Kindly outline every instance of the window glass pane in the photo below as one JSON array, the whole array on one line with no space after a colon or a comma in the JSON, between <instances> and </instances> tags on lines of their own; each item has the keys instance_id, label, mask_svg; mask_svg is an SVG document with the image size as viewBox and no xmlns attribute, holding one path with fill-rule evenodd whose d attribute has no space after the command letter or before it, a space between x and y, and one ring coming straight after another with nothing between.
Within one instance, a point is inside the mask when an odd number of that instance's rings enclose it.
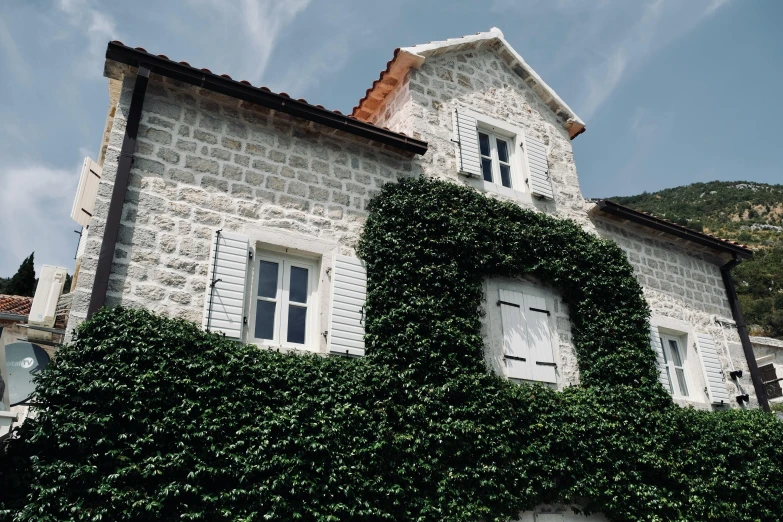
<instances>
[{"instance_id":1,"label":"window glass pane","mask_svg":"<svg viewBox=\"0 0 783 522\"><path fill-rule=\"evenodd\" d=\"M497 146L498 157L501 162L509 162L508 150L508 146L506 141L498 138L497 140L496 138Z\"/></svg>"},{"instance_id":2,"label":"window glass pane","mask_svg":"<svg viewBox=\"0 0 783 522\"><path fill-rule=\"evenodd\" d=\"M492 163L490 159L482 158L482 169L483 177L485 181L492 182Z\"/></svg>"},{"instance_id":3,"label":"window glass pane","mask_svg":"<svg viewBox=\"0 0 783 522\"><path fill-rule=\"evenodd\" d=\"M669 344L671 352L672 357L672 361L676 367L680 367L683 365L679 350L677 342L673 340L669 340Z\"/></svg>"},{"instance_id":4,"label":"window glass pane","mask_svg":"<svg viewBox=\"0 0 783 522\"><path fill-rule=\"evenodd\" d=\"M668 390L670 394L673 394L672 381L672 377L668 366L666 366L666 373L668 378L669 384L669 390Z\"/></svg>"},{"instance_id":5,"label":"window glass pane","mask_svg":"<svg viewBox=\"0 0 783 522\"><path fill-rule=\"evenodd\" d=\"M304 344L305 342L305 337L306 315L307 308L293 305L289 305L288 318L287 340L289 343Z\"/></svg>"},{"instance_id":6,"label":"window glass pane","mask_svg":"<svg viewBox=\"0 0 783 522\"><path fill-rule=\"evenodd\" d=\"M270 340L274 338L274 324L276 303L262 300L257 300L255 323L255 338L260 339L266 339Z\"/></svg>"},{"instance_id":7,"label":"window glass pane","mask_svg":"<svg viewBox=\"0 0 783 522\"><path fill-rule=\"evenodd\" d=\"M289 293L289 300L294 302L307 303L308 276L308 269L296 267L291 267Z\"/></svg>"},{"instance_id":8,"label":"window glass pane","mask_svg":"<svg viewBox=\"0 0 783 522\"><path fill-rule=\"evenodd\" d=\"M676 368L677 380L678 380L680 393L683 396L688 396L688 390L685 378L684 370L680 368Z\"/></svg>"},{"instance_id":9,"label":"window glass pane","mask_svg":"<svg viewBox=\"0 0 783 522\"><path fill-rule=\"evenodd\" d=\"M279 268L278 263L261 260L259 264L258 289L258 296L263 297L275 298L277 293L278 273Z\"/></svg>"},{"instance_id":10,"label":"window glass pane","mask_svg":"<svg viewBox=\"0 0 783 522\"><path fill-rule=\"evenodd\" d=\"M665 345L662 338L659 338L659 340L661 344L661 350L663 357L665 363L668 363L666 352L663 348Z\"/></svg>"},{"instance_id":11,"label":"window glass pane","mask_svg":"<svg viewBox=\"0 0 783 522\"><path fill-rule=\"evenodd\" d=\"M501 179L502 185L510 188L511 186L510 167L505 165L500 165L500 169Z\"/></svg>"},{"instance_id":12,"label":"window glass pane","mask_svg":"<svg viewBox=\"0 0 783 522\"><path fill-rule=\"evenodd\" d=\"M490 156L490 151L489 136L483 133L479 133L479 138L481 155L486 156Z\"/></svg>"}]
</instances>

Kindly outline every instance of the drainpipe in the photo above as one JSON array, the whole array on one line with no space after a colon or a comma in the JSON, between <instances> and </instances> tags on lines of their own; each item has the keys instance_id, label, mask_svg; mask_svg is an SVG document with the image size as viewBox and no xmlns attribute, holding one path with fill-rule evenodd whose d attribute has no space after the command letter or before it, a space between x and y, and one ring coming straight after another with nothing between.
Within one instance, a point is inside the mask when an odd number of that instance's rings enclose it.
<instances>
[{"instance_id":1,"label":"drainpipe","mask_svg":"<svg viewBox=\"0 0 783 522\"><path fill-rule=\"evenodd\" d=\"M104 305L105 301L122 213L123 206L128 185L142 109L150 72L148 68L142 65L138 69L128 114L126 128L118 163L117 171L107 217L87 315L88 319Z\"/></svg>"},{"instance_id":2,"label":"drainpipe","mask_svg":"<svg viewBox=\"0 0 783 522\"><path fill-rule=\"evenodd\" d=\"M733 318L736 324L743 349L748 365L751 378L760 407L766 411L771 411L768 399L761 375L760 374L744 319L731 274L731 270L742 261L734 254L733 259L720 268L722 277L727 294Z\"/></svg>"}]
</instances>

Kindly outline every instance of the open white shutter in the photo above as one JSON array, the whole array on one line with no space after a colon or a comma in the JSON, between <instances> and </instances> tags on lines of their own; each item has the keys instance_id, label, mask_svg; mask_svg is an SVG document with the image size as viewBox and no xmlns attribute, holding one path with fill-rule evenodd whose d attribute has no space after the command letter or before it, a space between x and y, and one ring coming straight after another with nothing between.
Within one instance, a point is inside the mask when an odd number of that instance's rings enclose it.
<instances>
[{"instance_id":1,"label":"open white shutter","mask_svg":"<svg viewBox=\"0 0 783 522\"><path fill-rule=\"evenodd\" d=\"M93 212L99 184L102 173L101 167L87 156L84 161L77 191L71 213L71 218L84 227L89 225Z\"/></svg>"},{"instance_id":2,"label":"open white shutter","mask_svg":"<svg viewBox=\"0 0 783 522\"><path fill-rule=\"evenodd\" d=\"M478 139L477 122L476 118L468 114L462 109L455 109L454 116L454 127L453 139L457 146L457 155L459 172L465 175L480 177L482 176Z\"/></svg>"},{"instance_id":3,"label":"open white shutter","mask_svg":"<svg viewBox=\"0 0 783 522\"><path fill-rule=\"evenodd\" d=\"M330 342L330 352L343 355L363 356L365 352L364 333L364 308L366 300L366 285L367 279L365 263L359 259L345 256L336 255L332 279L333 283L331 301L331 322L328 334Z\"/></svg>"},{"instance_id":4,"label":"open white shutter","mask_svg":"<svg viewBox=\"0 0 783 522\"><path fill-rule=\"evenodd\" d=\"M710 335L705 333L697 333L696 338L698 350L701 361L707 387L708 396L712 404L724 404L728 405L730 401L728 391L725 382L724 371L716 350L714 338Z\"/></svg>"},{"instance_id":5,"label":"open white shutter","mask_svg":"<svg viewBox=\"0 0 783 522\"><path fill-rule=\"evenodd\" d=\"M672 389L670 381L661 339L658 328L657 326L651 325L650 330L651 345L656 355L656 362L659 373L659 381L668 393L672 394Z\"/></svg>"},{"instance_id":6,"label":"open white shutter","mask_svg":"<svg viewBox=\"0 0 783 522\"><path fill-rule=\"evenodd\" d=\"M556 366L552 344L552 335L549 318L550 314L546 305L546 300L542 297L525 294L524 299L525 303L524 314L526 318L528 341L532 358L531 369L534 381L556 383Z\"/></svg>"},{"instance_id":7,"label":"open white shutter","mask_svg":"<svg viewBox=\"0 0 783 522\"><path fill-rule=\"evenodd\" d=\"M221 231L217 233L212 243L204 307L203 325L208 331L224 333L227 337L240 340L242 336L245 313L245 291L249 257L248 252L248 238L240 235Z\"/></svg>"},{"instance_id":8,"label":"open white shutter","mask_svg":"<svg viewBox=\"0 0 783 522\"><path fill-rule=\"evenodd\" d=\"M499 296L504 344L504 360L507 377L519 379L532 380L530 349L527 340L527 327L525 317L522 311L524 304L524 296L520 293L499 289Z\"/></svg>"},{"instance_id":9,"label":"open white shutter","mask_svg":"<svg viewBox=\"0 0 783 522\"><path fill-rule=\"evenodd\" d=\"M553 191L549 171L546 147L544 143L526 134L525 141L525 152L529 169L529 186L532 194L551 199L553 199Z\"/></svg>"}]
</instances>

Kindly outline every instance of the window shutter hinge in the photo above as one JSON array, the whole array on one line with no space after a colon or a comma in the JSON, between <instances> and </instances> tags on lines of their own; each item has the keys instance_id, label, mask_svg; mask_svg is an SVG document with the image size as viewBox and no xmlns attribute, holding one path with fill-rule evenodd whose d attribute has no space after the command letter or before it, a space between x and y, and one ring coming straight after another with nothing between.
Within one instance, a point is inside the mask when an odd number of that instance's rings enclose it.
<instances>
[{"instance_id":1,"label":"window shutter hinge","mask_svg":"<svg viewBox=\"0 0 783 522\"><path fill-rule=\"evenodd\" d=\"M328 330L326 330L322 332L322 336L326 339L328 339Z\"/></svg>"},{"instance_id":2,"label":"window shutter hinge","mask_svg":"<svg viewBox=\"0 0 783 522\"><path fill-rule=\"evenodd\" d=\"M545 313L547 316L551 315L549 311L547 310L530 307L529 309L532 311L543 313Z\"/></svg>"},{"instance_id":3,"label":"window shutter hinge","mask_svg":"<svg viewBox=\"0 0 783 522\"><path fill-rule=\"evenodd\" d=\"M251 261L253 258L253 253L252 251L248 251L248 256Z\"/></svg>"},{"instance_id":4,"label":"window shutter hinge","mask_svg":"<svg viewBox=\"0 0 783 522\"><path fill-rule=\"evenodd\" d=\"M247 325L248 324L248 320L247 316L244 316L243 319L243 325Z\"/></svg>"}]
</instances>

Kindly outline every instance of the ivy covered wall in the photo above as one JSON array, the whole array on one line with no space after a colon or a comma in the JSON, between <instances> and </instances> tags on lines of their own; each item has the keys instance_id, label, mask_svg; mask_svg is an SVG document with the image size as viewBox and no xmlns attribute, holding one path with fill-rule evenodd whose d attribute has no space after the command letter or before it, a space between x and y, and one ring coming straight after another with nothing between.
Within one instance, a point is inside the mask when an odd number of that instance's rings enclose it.
<instances>
[{"instance_id":1,"label":"ivy covered wall","mask_svg":"<svg viewBox=\"0 0 783 522\"><path fill-rule=\"evenodd\" d=\"M676 407L657 381L654 357L648 341L648 309L630 267L618 246L584 232L578 225L484 197L472 190L446 182L411 180L386 186L373 203L358 252L368 264L367 357L352 359L279 353L236 344L200 330L196 325L138 310L104 310L85 323L40 380L41 414L24 425L1 465L6 486L5 504L18 520L434 520L507 520L539 504L564 501L618 520L777 520L782 512L783 425L764 412L735 410L713 413ZM559 392L535 385L516 385L490 373L483 362L480 329L483 278L531 275L560 289L570 312L582 383Z\"/></svg>"}]
</instances>

